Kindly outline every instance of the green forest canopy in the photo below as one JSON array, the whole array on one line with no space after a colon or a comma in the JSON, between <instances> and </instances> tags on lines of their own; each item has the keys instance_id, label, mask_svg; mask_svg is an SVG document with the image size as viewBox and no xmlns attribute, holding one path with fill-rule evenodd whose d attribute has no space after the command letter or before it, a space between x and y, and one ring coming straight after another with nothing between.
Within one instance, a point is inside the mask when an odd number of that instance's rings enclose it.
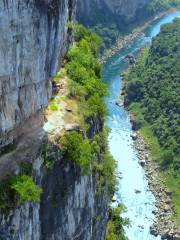
<instances>
[{"instance_id":1,"label":"green forest canopy","mask_svg":"<svg viewBox=\"0 0 180 240\"><path fill-rule=\"evenodd\" d=\"M129 73L128 78L126 102L128 105L134 102L140 104L143 110L144 119L150 124L154 135L158 138L159 143L162 149L165 150L164 163L166 165L171 164L174 157L173 165L175 170L180 170L180 158L179 160L180 152L180 60L180 19L176 19L173 23L163 26L160 33L153 41L149 51L146 50L143 57L137 66L133 67Z\"/></svg>"}]
</instances>

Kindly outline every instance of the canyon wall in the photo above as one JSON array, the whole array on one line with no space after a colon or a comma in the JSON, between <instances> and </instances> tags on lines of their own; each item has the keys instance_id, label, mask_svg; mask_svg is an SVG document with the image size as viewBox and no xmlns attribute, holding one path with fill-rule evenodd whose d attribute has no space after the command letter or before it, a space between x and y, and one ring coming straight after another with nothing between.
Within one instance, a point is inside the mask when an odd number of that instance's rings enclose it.
<instances>
[{"instance_id":1,"label":"canyon wall","mask_svg":"<svg viewBox=\"0 0 180 240\"><path fill-rule=\"evenodd\" d=\"M68 22L74 17L75 5L75 0L7 0L5 1L0 1L0 89L0 148L13 142L18 136L22 134L22 126L30 117L34 116L46 106L51 96L51 82L50 78L55 75L62 59L68 47L71 33L68 29Z\"/></svg>"},{"instance_id":2,"label":"canyon wall","mask_svg":"<svg viewBox=\"0 0 180 240\"><path fill-rule=\"evenodd\" d=\"M124 30L128 28L128 24L132 22L136 19L136 22L143 14L143 10L146 5L151 0L125 0L127 1L121 0L78 0L77 7L77 17L80 22L88 26L93 26L98 24L102 24L107 26L111 24L115 24L120 30Z\"/></svg>"},{"instance_id":3,"label":"canyon wall","mask_svg":"<svg viewBox=\"0 0 180 240\"><path fill-rule=\"evenodd\" d=\"M46 160L42 152L43 145L48 145L48 133L44 131L43 126L44 121L43 110L47 105L52 94L51 77L56 75L65 54L73 36L71 29L68 29L68 22L74 19L76 4L76 0L8 0L0 2L0 117L0 240L105 240L106 228L108 217L108 205L111 197L107 188L100 192L98 190L97 173L92 172L87 176L83 176L80 169L73 164L70 160L67 162L63 157L61 152L55 148L53 149L54 163L52 169L47 169L45 162ZM7 184L8 179L13 175L17 175L20 173L22 164L27 164L31 166L31 175L36 183L43 189L40 202L27 202L23 203L15 196L9 195ZM92 135L96 134L93 129Z\"/></svg>"},{"instance_id":4,"label":"canyon wall","mask_svg":"<svg viewBox=\"0 0 180 240\"><path fill-rule=\"evenodd\" d=\"M105 240L106 226L108 219L108 203L110 199L108 192L98 193L96 183L97 185L96 179L94 175L82 176L80 170L73 165L65 163L63 158L59 155L59 160L56 154L56 161L52 169L47 170L44 165L44 159L41 155L33 161L33 175L39 185L41 185L43 192L40 203L31 203L27 202L22 205L17 202L9 212L2 213L0 209L0 240Z\"/></svg>"}]
</instances>

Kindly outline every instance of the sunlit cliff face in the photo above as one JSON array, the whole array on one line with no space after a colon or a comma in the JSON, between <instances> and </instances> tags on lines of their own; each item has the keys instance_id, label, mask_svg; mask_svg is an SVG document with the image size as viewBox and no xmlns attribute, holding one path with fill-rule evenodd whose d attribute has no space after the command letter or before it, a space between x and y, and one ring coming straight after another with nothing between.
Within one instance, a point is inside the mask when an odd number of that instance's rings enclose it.
<instances>
[{"instance_id":1,"label":"sunlit cliff face","mask_svg":"<svg viewBox=\"0 0 180 240\"><path fill-rule=\"evenodd\" d=\"M62 59L67 49L69 36L68 27L68 21L71 21L72 9L76 0L34 0L24 1L16 0L12 1L8 0L6 1L0 1L0 30L1 34L0 39L0 122L0 148L10 143L16 134L16 133L7 136L7 133L14 131L14 129L46 106L51 96L51 77L55 75Z\"/></svg>"}]
</instances>

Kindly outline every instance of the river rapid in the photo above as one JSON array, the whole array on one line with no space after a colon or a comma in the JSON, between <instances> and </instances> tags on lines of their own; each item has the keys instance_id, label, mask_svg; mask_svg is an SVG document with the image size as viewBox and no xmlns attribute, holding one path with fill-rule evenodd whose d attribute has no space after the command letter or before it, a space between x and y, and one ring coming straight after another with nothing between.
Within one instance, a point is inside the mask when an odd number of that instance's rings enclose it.
<instances>
[{"instance_id":1,"label":"river rapid","mask_svg":"<svg viewBox=\"0 0 180 240\"><path fill-rule=\"evenodd\" d=\"M103 80L107 83L109 90L109 96L106 100L109 111L109 116L107 122L107 126L110 128L109 141L110 152L118 163L118 172L121 176L121 180L119 181L118 190L115 196L117 202L123 203L127 208L127 212L123 214L124 217L128 217L131 222L131 226L124 229L129 240L156 240L161 239L160 236L156 237L150 234L150 227L153 223L155 217L152 211L155 210L155 198L152 192L149 191L148 186L148 182L145 175L144 169L140 166L138 156L131 137L133 133L132 128L128 114L123 105L121 108L114 103L118 100L122 90L122 78L119 76L128 68L128 64L123 58L128 54L137 55L139 50L148 43L160 32L160 28L163 24L172 22L175 17L180 17L180 12L178 11L170 14L152 23L146 31L144 36L139 37L132 42L131 45L120 51L105 63L103 70Z\"/></svg>"}]
</instances>

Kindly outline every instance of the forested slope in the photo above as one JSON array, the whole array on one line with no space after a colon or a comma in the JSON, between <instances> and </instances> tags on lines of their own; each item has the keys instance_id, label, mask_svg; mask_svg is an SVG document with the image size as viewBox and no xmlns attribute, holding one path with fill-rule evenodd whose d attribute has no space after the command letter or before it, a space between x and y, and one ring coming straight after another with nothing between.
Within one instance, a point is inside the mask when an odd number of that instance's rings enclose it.
<instances>
[{"instance_id":1,"label":"forested slope","mask_svg":"<svg viewBox=\"0 0 180 240\"><path fill-rule=\"evenodd\" d=\"M154 39L150 48L144 51L137 65L131 69L127 75L126 92L125 103L134 114L139 126L143 130L145 135L149 137L151 143L152 151L156 159L159 160L162 170L167 173L166 179L170 188L172 187L178 202L179 193L178 186L180 182L180 101L180 23L180 19L176 19L173 23L163 26L159 35Z\"/></svg>"}]
</instances>

